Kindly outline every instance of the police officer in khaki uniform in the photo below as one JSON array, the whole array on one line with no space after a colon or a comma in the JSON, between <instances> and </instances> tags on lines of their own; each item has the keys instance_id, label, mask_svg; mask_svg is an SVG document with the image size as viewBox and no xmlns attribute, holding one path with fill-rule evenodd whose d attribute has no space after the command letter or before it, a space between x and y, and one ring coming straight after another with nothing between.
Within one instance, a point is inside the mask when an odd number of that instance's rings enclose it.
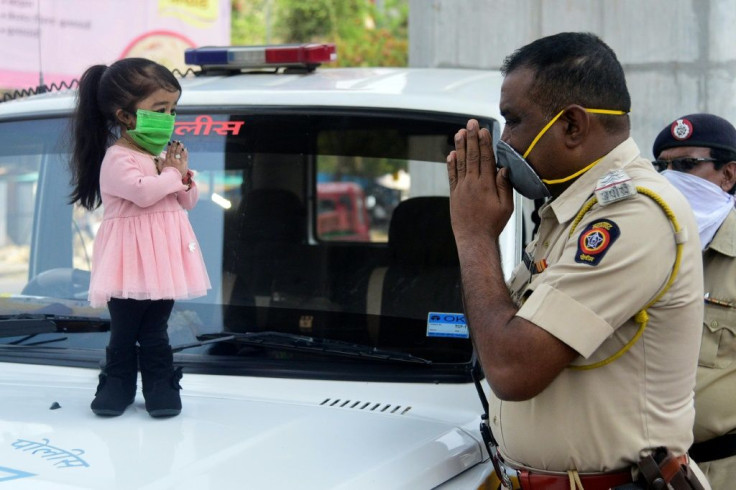
<instances>
[{"instance_id":1,"label":"police officer in khaki uniform","mask_svg":"<svg viewBox=\"0 0 736 490\"><path fill-rule=\"evenodd\" d=\"M643 456L670 463L680 479L697 480L685 454L692 442L693 401L702 314L702 266L694 216L683 196L643 158L629 134L630 99L621 66L612 50L593 34L561 33L524 46L505 59L500 111L506 122L500 142L494 147L490 132L472 119L455 137L455 150L448 157L451 215L461 266L466 318L490 388L489 424L498 448L502 479L519 489L606 489L630 483ZM551 197L540 210L541 225L509 283L505 285L497 240L513 211L512 187L530 199Z\"/></svg>"},{"instance_id":2,"label":"police officer in khaki uniform","mask_svg":"<svg viewBox=\"0 0 736 490\"><path fill-rule=\"evenodd\" d=\"M736 128L723 118L710 114L692 114L678 118L660 132L653 145L653 152L663 173L685 196L691 204L698 224L700 243L703 250L705 314L695 393L696 416L694 430L695 443L690 450L690 454L707 476L713 488L717 490L731 490L736 488L736 211L734 207L734 191L736 187Z\"/></svg>"}]
</instances>

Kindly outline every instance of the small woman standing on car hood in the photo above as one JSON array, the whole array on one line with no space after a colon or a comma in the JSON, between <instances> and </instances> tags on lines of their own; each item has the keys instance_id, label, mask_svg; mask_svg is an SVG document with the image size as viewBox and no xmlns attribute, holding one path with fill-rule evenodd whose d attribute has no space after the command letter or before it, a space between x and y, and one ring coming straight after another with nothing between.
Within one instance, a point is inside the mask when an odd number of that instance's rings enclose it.
<instances>
[{"instance_id":1,"label":"small woman standing on car hood","mask_svg":"<svg viewBox=\"0 0 736 490\"><path fill-rule=\"evenodd\" d=\"M170 141L174 129L175 110L182 88L168 68L144 58L121 59L110 66L96 65L87 69L80 80L75 114L73 120L73 148L71 162L74 189L69 200L91 210L102 204L104 208L103 221L95 238L89 295L91 306L108 306L111 318L110 337L106 352L106 360L91 408L99 416L120 416L135 399L137 371L140 366L146 409L152 417L175 416L181 412L180 386L181 368L175 369L167 331L167 323L175 300L205 295L210 283L196 237L189 222L187 212L197 204L198 190L188 166L188 151L180 141Z\"/></svg>"}]
</instances>

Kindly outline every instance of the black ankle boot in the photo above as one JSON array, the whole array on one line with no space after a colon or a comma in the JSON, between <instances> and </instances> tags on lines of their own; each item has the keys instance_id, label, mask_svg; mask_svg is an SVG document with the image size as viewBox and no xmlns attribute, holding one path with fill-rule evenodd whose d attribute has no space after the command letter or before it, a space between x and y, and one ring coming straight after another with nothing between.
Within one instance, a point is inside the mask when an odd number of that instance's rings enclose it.
<instances>
[{"instance_id":1,"label":"black ankle boot","mask_svg":"<svg viewBox=\"0 0 736 490\"><path fill-rule=\"evenodd\" d=\"M182 377L182 368L173 368L173 354L169 346L162 346L158 347L140 347L140 364L146 409L152 417L168 417L177 415L181 412L182 406L180 395L181 386L179 382Z\"/></svg>"},{"instance_id":2,"label":"black ankle boot","mask_svg":"<svg viewBox=\"0 0 736 490\"><path fill-rule=\"evenodd\" d=\"M91 404L91 409L95 414L103 416L120 416L129 405L133 403L136 393L137 357L135 348L129 349L112 348L108 347L106 351L106 363L99 376L99 381L95 397Z\"/></svg>"}]
</instances>

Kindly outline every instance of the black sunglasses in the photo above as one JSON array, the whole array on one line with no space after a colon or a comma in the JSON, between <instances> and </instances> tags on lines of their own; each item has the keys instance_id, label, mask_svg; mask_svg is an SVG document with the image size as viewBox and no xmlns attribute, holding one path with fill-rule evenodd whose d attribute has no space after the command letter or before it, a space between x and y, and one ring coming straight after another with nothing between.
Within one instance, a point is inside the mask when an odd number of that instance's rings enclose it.
<instances>
[{"instance_id":1,"label":"black sunglasses","mask_svg":"<svg viewBox=\"0 0 736 490\"><path fill-rule=\"evenodd\" d=\"M657 159L652 162L657 171L660 172L669 168L674 170L686 172L691 170L701 163L708 162L718 162L718 159L706 158L684 157L685 158L677 158L670 160L665 160Z\"/></svg>"}]
</instances>

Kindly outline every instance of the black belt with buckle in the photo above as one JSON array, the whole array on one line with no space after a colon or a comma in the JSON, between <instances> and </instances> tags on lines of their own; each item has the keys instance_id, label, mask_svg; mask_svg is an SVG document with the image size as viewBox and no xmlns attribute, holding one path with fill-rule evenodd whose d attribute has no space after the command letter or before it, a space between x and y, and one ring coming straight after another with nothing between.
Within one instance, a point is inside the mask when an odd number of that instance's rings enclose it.
<instances>
[{"instance_id":1,"label":"black belt with buckle","mask_svg":"<svg viewBox=\"0 0 736 490\"><path fill-rule=\"evenodd\" d=\"M709 440L693 444L688 452L691 458L698 463L724 459L728 457L736 455L736 433L729 433Z\"/></svg>"}]
</instances>

